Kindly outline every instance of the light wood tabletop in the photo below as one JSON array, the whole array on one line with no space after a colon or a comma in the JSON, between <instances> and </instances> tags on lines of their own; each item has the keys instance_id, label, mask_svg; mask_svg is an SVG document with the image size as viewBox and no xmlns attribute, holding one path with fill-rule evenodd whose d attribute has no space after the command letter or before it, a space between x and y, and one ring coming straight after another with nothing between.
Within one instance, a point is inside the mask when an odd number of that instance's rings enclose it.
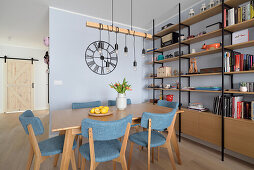
<instances>
[{"instance_id":1,"label":"light wood tabletop","mask_svg":"<svg viewBox=\"0 0 254 170\"><path fill-rule=\"evenodd\" d=\"M154 105L151 103L142 103L140 104L134 104L128 105L126 109L121 111L116 108L115 106L109 107L111 112L113 112L113 114L108 116L100 117L90 116L88 111L92 108L78 109L57 110L51 112L51 118L52 132L60 132L60 134L65 134L65 139L62 157L61 165L60 169L63 170L67 170L69 166L70 159L74 137L77 134L81 133L81 121L86 118L95 119L93 120L110 121L118 120L122 118L123 118L128 115L131 114L133 115L133 119L132 124L135 124L139 122L143 113L143 112L160 113L167 113L173 110L170 108ZM183 112L182 110L178 110L177 113L179 113ZM176 137L175 140L176 142Z\"/></svg>"}]
</instances>

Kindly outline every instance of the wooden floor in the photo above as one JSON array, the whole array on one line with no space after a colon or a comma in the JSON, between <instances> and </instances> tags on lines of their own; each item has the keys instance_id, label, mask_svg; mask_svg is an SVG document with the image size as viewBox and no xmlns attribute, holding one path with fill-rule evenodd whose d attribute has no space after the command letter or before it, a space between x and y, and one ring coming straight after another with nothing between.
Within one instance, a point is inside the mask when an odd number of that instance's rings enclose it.
<instances>
[{"instance_id":1,"label":"wooden floor","mask_svg":"<svg viewBox=\"0 0 254 170\"><path fill-rule=\"evenodd\" d=\"M26 162L28 157L29 145L28 137L25 133L18 119L19 114L0 114L0 170L21 170L25 169ZM184 138L180 144L180 149L182 161L182 165L177 165L178 170L245 170L249 170L254 169L254 165L251 165L237 159L227 156L225 158L224 162L220 161L220 153L201 145L195 143ZM147 158L146 149L140 152L135 145L133 152L133 156L131 168L133 170L138 170L147 169ZM155 150L155 162L151 164L151 170L167 170L172 169L170 163L167 151L165 149L161 149L160 154L160 159L158 163L157 158L157 150ZM48 138L49 125L49 115L47 111L38 111L34 114L42 119L45 130L45 134L37 138L39 141ZM41 164L41 170L54 170L59 169L60 161L58 163L58 167L54 168L53 165L53 158L50 158ZM109 170L113 169L113 162L101 163L96 170ZM127 161L128 157L129 146L128 146L126 156ZM117 169L121 169L120 164L117 164ZM86 169L89 169L89 163L86 164ZM77 160L77 153L76 158Z\"/></svg>"}]
</instances>

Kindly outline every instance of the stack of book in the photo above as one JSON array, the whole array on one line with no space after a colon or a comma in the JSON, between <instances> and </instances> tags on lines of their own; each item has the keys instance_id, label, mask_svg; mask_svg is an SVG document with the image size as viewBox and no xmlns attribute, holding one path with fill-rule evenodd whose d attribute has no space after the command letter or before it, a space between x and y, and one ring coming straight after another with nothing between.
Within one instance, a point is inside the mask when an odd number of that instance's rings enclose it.
<instances>
[{"instance_id":1,"label":"stack of book","mask_svg":"<svg viewBox=\"0 0 254 170\"><path fill-rule=\"evenodd\" d=\"M253 69L254 69L254 59L253 55L247 54L242 54L238 52L232 52L234 53L226 52L225 53L224 58L225 68L224 72L230 72L247 71Z\"/></svg>"},{"instance_id":2,"label":"stack of book","mask_svg":"<svg viewBox=\"0 0 254 170\"><path fill-rule=\"evenodd\" d=\"M254 1L250 1L246 4L238 7L239 8L225 9L224 12L224 27L232 25L246 21L251 19L254 18Z\"/></svg>"},{"instance_id":3,"label":"stack of book","mask_svg":"<svg viewBox=\"0 0 254 170\"><path fill-rule=\"evenodd\" d=\"M243 96L237 96L233 97L229 96L225 96L224 99L224 116L227 117L231 117L237 119L242 119L240 118L246 119L250 119L254 120L254 101L251 102L247 101L243 101ZM222 113L222 96L218 96L214 98L213 107L213 113L219 115L223 114Z\"/></svg>"}]
</instances>

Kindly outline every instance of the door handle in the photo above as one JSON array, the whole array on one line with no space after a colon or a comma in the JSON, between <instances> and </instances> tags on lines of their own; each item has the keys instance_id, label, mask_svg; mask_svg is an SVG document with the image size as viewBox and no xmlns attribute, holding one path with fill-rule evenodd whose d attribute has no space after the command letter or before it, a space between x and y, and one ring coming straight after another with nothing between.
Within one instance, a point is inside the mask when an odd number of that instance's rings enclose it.
<instances>
[{"instance_id":1,"label":"door handle","mask_svg":"<svg viewBox=\"0 0 254 170\"><path fill-rule=\"evenodd\" d=\"M32 83L32 88L34 88L34 83Z\"/></svg>"}]
</instances>

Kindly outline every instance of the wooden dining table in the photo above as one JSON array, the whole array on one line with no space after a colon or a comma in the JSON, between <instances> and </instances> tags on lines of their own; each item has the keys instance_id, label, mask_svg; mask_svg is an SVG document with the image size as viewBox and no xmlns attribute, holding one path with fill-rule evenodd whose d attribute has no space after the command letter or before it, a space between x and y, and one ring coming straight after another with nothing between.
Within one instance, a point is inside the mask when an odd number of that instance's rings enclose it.
<instances>
[{"instance_id":1,"label":"wooden dining table","mask_svg":"<svg viewBox=\"0 0 254 170\"><path fill-rule=\"evenodd\" d=\"M132 119L132 124L136 124L140 123L143 112L160 113L167 113L173 110L171 108L154 105L151 103L143 103L139 104L129 104L125 110L119 110L114 106L109 107L109 111L113 113L111 115L100 117L90 116L89 113L90 108L79 109L75 109L57 110L51 112L51 122L52 132L59 132L59 134L65 134L65 138L60 170L67 170L69 166L69 162L70 162L73 143L75 135L81 133L81 121L86 118L103 121L112 121L121 119L125 117L130 114L134 115ZM177 138L174 132L172 138L177 144ZM178 110L177 113L182 113L182 110Z\"/></svg>"}]
</instances>

